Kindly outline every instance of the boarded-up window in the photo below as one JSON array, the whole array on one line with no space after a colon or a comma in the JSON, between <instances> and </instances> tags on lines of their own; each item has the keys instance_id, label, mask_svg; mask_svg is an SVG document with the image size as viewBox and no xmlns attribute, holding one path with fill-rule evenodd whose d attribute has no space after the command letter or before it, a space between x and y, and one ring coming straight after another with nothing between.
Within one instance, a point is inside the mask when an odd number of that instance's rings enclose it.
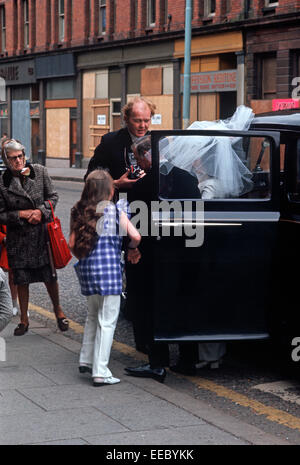
<instances>
[{"instance_id":1,"label":"boarded-up window","mask_svg":"<svg viewBox=\"0 0 300 465\"><path fill-rule=\"evenodd\" d=\"M156 68L145 68L141 70L141 94L150 96L153 95L162 95L162 70L161 66Z\"/></svg>"},{"instance_id":2,"label":"boarded-up window","mask_svg":"<svg viewBox=\"0 0 300 465\"><path fill-rule=\"evenodd\" d=\"M262 99L271 99L276 98L276 57L264 57L262 60L262 73L261 77L262 81L261 80L262 96L261 94Z\"/></svg>"}]
</instances>

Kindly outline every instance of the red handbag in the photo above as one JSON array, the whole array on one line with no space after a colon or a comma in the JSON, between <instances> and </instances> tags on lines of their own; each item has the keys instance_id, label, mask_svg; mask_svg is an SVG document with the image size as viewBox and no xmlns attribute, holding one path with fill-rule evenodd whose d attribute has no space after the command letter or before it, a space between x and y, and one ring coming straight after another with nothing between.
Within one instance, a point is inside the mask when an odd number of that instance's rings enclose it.
<instances>
[{"instance_id":1,"label":"red handbag","mask_svg":"<svg viewBox=\"0 0 300 465\"><path fill-rule=\"evenodd\" d=\"M53 208L52 203L48 200L51 208L53 221L47 223L47 229L49 237L52 252L54 268L59 269L64 268L68 264L72 257L68 246L62 231L61 226L60 220L56 217L55 217Z\"/></svg>"}]
</instances>

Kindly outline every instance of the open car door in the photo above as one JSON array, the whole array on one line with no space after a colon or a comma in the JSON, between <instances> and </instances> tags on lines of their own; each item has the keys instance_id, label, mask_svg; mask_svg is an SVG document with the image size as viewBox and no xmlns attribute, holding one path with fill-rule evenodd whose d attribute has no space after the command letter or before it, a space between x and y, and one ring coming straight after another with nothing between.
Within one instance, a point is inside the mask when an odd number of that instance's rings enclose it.
<instances>
[{"instance_id":1,"label":"open car door","mask_svg":"<svg viewBox=\"0 0 300 465\"><path fill-rule=\"evenodd\" d=\"M269 337L269 318L272 311L271 304L272 300L274 264L278 242L280 171L280 134L276 132L187 130L183 131L152 131L152 164L154 172L154 197L157 201L152 210L152 221L157 230L157 239L154 244L154 336L156 341L178 342L183 341L214 341L264 339ZM210 198L201 198L201 191L197 198L182 197L182 185L178 190L181 196L176 197L176 185L166 191L166 184L179 182L176 176L166 176L165 165L171 173L170 160L162 159L161 149L170 138L173 142L175 137L195 137L201 146L203 140L216 137L228 145L229 140L235 153L251 174L251 189L237 196L221 198L219 194ZM166 192L172 192L173 197L166 198ZM191 234L194 227L195 233L194 245Z\"/></svg>"}]
</instances>

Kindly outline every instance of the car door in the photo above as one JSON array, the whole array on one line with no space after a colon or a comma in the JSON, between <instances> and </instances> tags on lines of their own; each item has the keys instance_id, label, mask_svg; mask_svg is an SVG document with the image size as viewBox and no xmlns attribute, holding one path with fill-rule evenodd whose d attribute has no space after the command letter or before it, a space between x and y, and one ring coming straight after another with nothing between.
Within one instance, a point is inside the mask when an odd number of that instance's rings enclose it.
<instances>
[{"instance_id":1,"label":"car door","mask_svg":"<svg viewBox=\"0 0 300 465\"><path fill-rule=\"evenodd\" d=\"M299 336L300 321L299 302L299 275L298 270L300 255L300 243L299 239L300 235L300 133L295 130L286 132L284 130L281 135L281 143L285 153L284 164L284 176L282 181L281 194L281 204L280 208L281 212L279 226L279 239L278 258L276 278L274 285L280 291L273 304L274 324L274 333L278 341L288 349L284 351L289 357L292 350L292 341Z\"/></svg>"},{"instance_id":2,"label":"car door","mask_svg":"<svg viewBox=\"0 0 300 465\"><path fill-rule=\"evenodd\" d=\"M269 316L272 309L272 286L276 251L278 246L280 157L279 150L280 133L252 131L243 132L233 131L152 131L152 160L155 177L154 198L159 202L153 204L152 217L156 232L153 251L154 259L154 304L153 315L155 340L171 342L186 341L212 341L266 339L270 334ZM160 148L164 139L175 136L204 138L211 137L228 138L236 144L235 152L251 172L252 190L241 196L229 198L194 199L172 198L164 199L162 195L163 175L161 170L166 160L160 160ZM195 232L194 245L192 239L193 227ZM175 200L175 208L168 209ZM163 202L165 207L160 209Z\"/></svg>"}]
</instances>

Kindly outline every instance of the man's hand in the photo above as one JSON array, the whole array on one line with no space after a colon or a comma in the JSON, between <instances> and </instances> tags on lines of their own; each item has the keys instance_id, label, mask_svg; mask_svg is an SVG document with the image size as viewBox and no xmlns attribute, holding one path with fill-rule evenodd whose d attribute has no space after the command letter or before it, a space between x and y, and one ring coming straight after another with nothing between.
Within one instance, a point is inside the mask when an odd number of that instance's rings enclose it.
<instances>
[{"instance_id":1,"label":"man's hand","mask_svg":"<svg viewBox=\"0 0 300 465\"><path fill-rule=\"evenodd\" d=\"M136 179L129 179L128 177L130 172L128 169L118 180L114 180L114 186L119 189L127 189L132 187L134 183L135 183L140 179L146 175L147 174L143 171L140 172L140 176Z\"/></svg>"},{"instance_id":2,"label":"man's hand","mask_svg":"<svg viewBox=\"0 0 300 465\"><path fill-rule=\"evenodd\" d=\"M134 248L136 249L128 249L127 256L128 263L129 262L133 264L137 264L139 261L141 257L141 254L138 248Z\"/></svg>"}]
</instances>

